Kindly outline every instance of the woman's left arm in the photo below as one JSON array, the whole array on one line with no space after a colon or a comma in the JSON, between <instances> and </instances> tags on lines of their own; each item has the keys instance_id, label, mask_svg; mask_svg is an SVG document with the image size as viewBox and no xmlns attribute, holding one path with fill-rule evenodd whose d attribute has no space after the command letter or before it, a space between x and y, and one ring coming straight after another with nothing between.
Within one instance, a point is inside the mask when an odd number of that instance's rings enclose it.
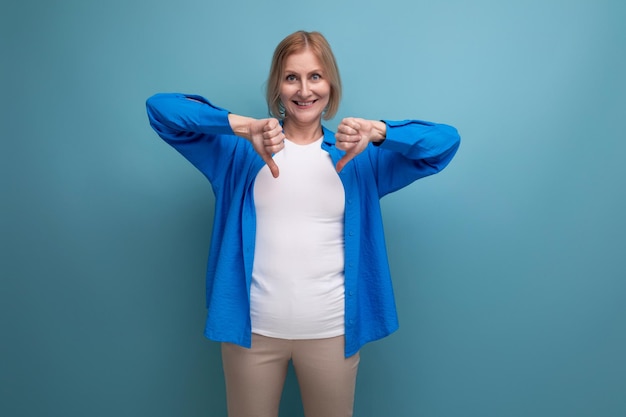
<instances>
[{"instance_id":1,"label":"woman's left arm","mask_svg":"<svg viewBox=\"0 0 626 417\"><path fill-rule=\"evenodd\" d=\"M438 172L445 168L454 156L460 144L460 136L455 128L448 125L416 120L390 121L376 121L354 118L343 119L338 127L336 136L338 148L347 152L337 165L338 172L355 156L365 151L369 154L372 166L378 179L379 192L381 196L401 188L418 179ZM371 141L375 146L368 146Z\"/></svg>"}]
</instances>

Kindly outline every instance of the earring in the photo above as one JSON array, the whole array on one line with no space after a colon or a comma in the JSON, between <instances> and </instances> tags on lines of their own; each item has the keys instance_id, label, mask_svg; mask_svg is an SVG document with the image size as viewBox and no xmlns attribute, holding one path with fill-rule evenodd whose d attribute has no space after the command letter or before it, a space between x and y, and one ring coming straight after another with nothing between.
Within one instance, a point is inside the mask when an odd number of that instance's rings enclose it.
<instances>
[{"instance_id":1,"label":"earring","mask_svg":"<svg viewBox=\"0 0 626 417\"><path fill-rule=\"evenodd\" d=\"M278 106L279 112L279 116L280 114L281 118L285 118L285 108L282 102L280 101L279 100Z\"/></svg>"}]
</instances>

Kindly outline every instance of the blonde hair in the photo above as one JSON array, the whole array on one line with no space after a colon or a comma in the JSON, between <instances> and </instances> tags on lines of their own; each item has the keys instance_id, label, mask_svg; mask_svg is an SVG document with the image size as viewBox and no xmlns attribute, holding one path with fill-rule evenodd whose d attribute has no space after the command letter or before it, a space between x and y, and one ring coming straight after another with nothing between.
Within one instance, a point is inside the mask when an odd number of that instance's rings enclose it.
<instances>
[{"instance_id":1,"label":"blonde hair","mask_svg":"<svg viewBox=\"0 0 626 417\"><path fill-rule=\"evenodd\" d=\"M329 44L322 34L318 32L297 31L288 36L279 43L274 52L267 83L266 98L270 115L280 119L284 118L284 107L280 100L280 87L284 77L285 60L291 55L307 50L311 51L321 63L324 71L324 78L330 83L330 91L329 102L323 114L323 119L328 120L334 117L338 110L342 92L341 82L339 72L334 55Z\"/></svg>"}]
</instances>

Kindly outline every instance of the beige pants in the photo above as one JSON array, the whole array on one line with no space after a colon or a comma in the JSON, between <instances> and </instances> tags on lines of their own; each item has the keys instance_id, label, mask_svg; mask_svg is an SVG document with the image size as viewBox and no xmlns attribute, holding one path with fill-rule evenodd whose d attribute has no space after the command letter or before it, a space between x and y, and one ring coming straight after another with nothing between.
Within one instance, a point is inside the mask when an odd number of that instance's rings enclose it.
<instances>
[{"instance_id":1,"label":"beige pants","mask_svg":"<svg viewBox=\"0 0 626 417\"><path fill-rule=\"evenodd\" d=\"M253 334L251 350L231 343L222 343L222 357L226 384L228 413L229 417L277 417L280 401L289 361L292 361L299 385L305 414L306 417L352 417L357 370L360 358L358 353L348 358L344 358L344 336L324 339L296 340L277 339Z\"/></svg>"}]
</instances>

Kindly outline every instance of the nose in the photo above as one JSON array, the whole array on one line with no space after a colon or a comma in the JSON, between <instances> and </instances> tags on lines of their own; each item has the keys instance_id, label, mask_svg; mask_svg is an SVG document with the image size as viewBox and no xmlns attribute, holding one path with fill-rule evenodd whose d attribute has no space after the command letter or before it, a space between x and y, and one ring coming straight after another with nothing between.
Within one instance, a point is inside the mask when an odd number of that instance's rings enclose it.
<instances>
[{"instance_id":1,"label":"nose","mask_svg":"<svg viewBox=\"0 0 626 417\"><path fill-rule=\"evenodd\" d=\"M300 96L304 98L304 97L308 97L310 93L310 89L308 83L306 79L304 79L301 81L300 92Z\"/></svg>"}]
</instances>

